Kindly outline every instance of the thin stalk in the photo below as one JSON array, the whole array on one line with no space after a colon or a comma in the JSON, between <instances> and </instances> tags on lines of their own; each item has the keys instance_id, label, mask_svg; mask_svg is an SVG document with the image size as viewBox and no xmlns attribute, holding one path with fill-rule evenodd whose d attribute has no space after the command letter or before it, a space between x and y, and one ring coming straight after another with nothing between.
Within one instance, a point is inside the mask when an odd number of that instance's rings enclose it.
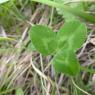
<instances>
[{"instance_id":1,"label":"thin stalk","mask_svg":"<svg viewBox=\"0 0 95 95\"><path fill-rule=\"evenodd\" d=\"M51 26L53 21L54 9L54 7L52 7L51 13L49 26ZM52 0L54 1L56 0Z\"/></svg>"},{"instance_id":2,"label":"thin stalk","mask_svg":"<svg viewBox=\"0 0 95 95\"><path fill-rule=\"evenodd\" d=\"M46 82L44 78L43 80L41 76L41 81L43 93L43 95L47 94L45 95L49 95L46 89ZM40 59L41 69L42 73L44 73L43 62L42 55L40 53ZM46 93L45 94L45 92L46 92Z\"/></svg>"},{"instance_id":3,"label":"thin stalk","mask_svg":"<svg viewBox=\"0 0 95 95\"><path fill-rule=\"evenodd\" d=\"M75 83L73 79L71 79L74 86L79 90L87 95L91 95L91 94L82 89Z\"/></svg>"}]
</instances>

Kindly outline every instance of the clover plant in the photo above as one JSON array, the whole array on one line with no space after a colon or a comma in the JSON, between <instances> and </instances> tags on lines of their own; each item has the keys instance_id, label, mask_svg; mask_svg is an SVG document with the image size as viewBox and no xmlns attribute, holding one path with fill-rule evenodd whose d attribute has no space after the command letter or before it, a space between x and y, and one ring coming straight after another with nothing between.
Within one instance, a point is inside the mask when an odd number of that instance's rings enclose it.
<instances>
[{"instance_id":1,"label":"clover plant","mask_svg":"<svg viewBox=\"0 0 95 95\"><path fill-rule=\"evenodd\" d=\"M54 56L53 57L51 61L51 62L53 65L56 71L60 73L64 73L71 76L74 76L78 74L80 70L80 65L76 55L76 51L80 48L81 48L86 39L87 33L87 28L85 24L79 21L75 20L73 21L65 22L63 26L59 30L57 33L52 30L52 29L47 26L42 25L38 25L32 26L29 32L30 37L31 41L31 42L34 46L38 52L45 56L50 55Z\"/></svg>"}]
</instances>

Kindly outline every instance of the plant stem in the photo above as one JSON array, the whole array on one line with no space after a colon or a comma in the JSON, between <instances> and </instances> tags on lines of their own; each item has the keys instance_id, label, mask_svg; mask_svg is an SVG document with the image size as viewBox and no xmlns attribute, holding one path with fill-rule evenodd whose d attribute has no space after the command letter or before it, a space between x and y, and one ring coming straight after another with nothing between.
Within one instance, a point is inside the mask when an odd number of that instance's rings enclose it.
<instances>
[{"instance_id":1,"label":"plant stem","mask_svg":"<svg viewBox=\"0 0 95 95\"><path fill-rule=\"evenodd\" d=\"M76 84L72 78L71 78L73 85L78 89L87 95L91 95L91 94L82 89Z\"/></svg>"}]
</instances>

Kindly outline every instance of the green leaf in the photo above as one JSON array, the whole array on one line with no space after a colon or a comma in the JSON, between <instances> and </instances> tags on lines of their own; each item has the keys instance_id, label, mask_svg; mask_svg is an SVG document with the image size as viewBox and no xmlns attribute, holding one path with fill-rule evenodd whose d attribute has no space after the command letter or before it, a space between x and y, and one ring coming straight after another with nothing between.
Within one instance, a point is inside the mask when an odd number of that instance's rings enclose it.
<instances>
[{"instance_id":1,"label":"green leaf","mask_svg":"<svg viewBox=\"0 0 95 95\"><path fill-rule=\"evenodd\" d=\"M79 11L84 10L83 3L79 2L74 3L76 2L72 3L74 2L70 3L72 1L70 0L62 0L58 1L60 0L55 0L56 2L60 4L61 3L62 4L66 4L68 2L67 6L71 8L73 8L79 10ZM61 8L56 8L56 9L58 13L58 14L63 15L61 16L65 19L66 23L67 21L71 21L77 19L75 15L69 12L68 12Z\"/></svg>"},{"instance_id":2,"label":"green leaf","mask_svg":"<svg viewBox=\"0 0 95 95\"><path fill-rule=\"evenodd\" d=\"M75 51L81 47L84 42L86 38L87 33L87 29L85 24L80 22L81 21L72 21L64 23L63 27L59 30L57 37L58 37L58 41L59 49L63 47L65 43L66 46L67 45L68 48Z\"/></svg>"},{"instance_id":3,"label":"green leaf","mask_svg":"<svg viewBox=\"0 0 95 95\"><path fill-rule=\"evenodd\" d=\"M30 29L30 33L29 31L30 38L34 46L38 51L44 55L48 55L54 53L57 47L57 44L56 35L51 29L46 26L38 25L34 26Z\"/></svg>"},{"instance_id":4,"label":"green leaf","mask_svg":"<svg viewBox=\"0 0 95 95\"><path fill-rule=\"evenodd\" d=\"M82 23L78 21L72 21L64 23L64 25L59 31L57 35L58 42L58 46L59 48L57 49L58 51L54 57L54 60L53 58L52 62L56 71L64 73L69 75L74 76L78 73L79 73L80 69L79 63L77 59L75 54L76 50L80 48L84 42L86 38L87 33L87 29L85 25L85 24Z\"/></svg>"},{"instance_id":5,"label":"green leaf","mask_svg":"<svg viewBox=\"0 0 95 95\"><path fill-rule=\"evenodd\" d=\"M60 73L64 73L69 75L74 76L79 73L80 70L80 66L75 54L73 51L63 48L55 55L55 56L52 61L52 63L56 71Z\"/></svg>"},{"instance_id":6,"label":"green leaf","mask_svg":"<svg viewBox=\"0 0 95 95\"><path fill-rule=\"evenodd\" d=\"M24 93L22 89L23 88L19 88L17 89L16 90L16 95L24 95Z\"/></svg>"}]
</instances>

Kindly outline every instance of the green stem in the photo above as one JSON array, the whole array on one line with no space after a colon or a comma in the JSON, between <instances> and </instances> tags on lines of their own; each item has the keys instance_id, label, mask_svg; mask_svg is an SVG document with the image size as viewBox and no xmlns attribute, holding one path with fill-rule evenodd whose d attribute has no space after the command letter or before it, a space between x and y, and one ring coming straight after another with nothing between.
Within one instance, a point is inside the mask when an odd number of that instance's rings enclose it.
<instances>
[{"instance_id":1,"label":"green stem","mask_svg":"<svg viewBox=\"0 0 95 95\"><path fill-rule=\"evenodd\" d=\"M16 39L5 37L0 37L0 41L14 41Z\"/></svg>"}]
</instances>

